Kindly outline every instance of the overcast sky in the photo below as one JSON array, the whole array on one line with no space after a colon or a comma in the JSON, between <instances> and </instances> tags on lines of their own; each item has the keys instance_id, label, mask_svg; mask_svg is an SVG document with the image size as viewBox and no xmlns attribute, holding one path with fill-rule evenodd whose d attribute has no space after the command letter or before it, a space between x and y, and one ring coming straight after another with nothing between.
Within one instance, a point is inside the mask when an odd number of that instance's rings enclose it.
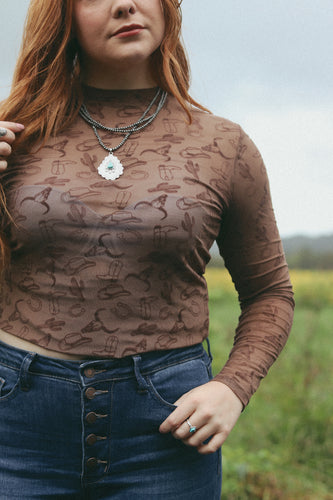
<instances>
[{"instance_id":1,"label":"overcast sky","mask_svg":"<svg viewBox=\"0 0 333 500\"><path fill-rule=\"evenodd\" d=\"M256 143L264 158L270 178L272 195L277 219L282 236L297 234L317 235L333 233L333 173L333 0L276 0L272 1L260 0L183 0L183 34L192 69L192 95L216 114L227 118L240 124ZM23 22L29 0L11 0L2 6L0 33L1 50L0 55L0 99L7 95L21 36Z\"/></svg>"}]
</instances>

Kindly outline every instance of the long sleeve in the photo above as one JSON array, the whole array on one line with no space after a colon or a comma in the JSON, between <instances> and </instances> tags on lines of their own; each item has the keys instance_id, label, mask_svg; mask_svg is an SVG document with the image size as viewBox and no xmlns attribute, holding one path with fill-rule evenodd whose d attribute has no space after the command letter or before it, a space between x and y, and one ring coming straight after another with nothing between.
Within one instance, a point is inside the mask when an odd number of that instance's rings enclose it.
<instances>
[{"instance_id":1,"label":"long sleeve","mask_svg":"<svg viewBox=\"0 0 333 500\"><path fill-rule=\"evenodd\" d=\"M230 273L239 297L241 313L235 335L234 344L227 362L215 379L228 385L240 399L245 406L272 364L278 356L286 342L291 328L294 305L293 294L286 262L272 207L269 185L265 167L261 156L256 147L246 134L241 130L238 153L235 161L231 189L231 200L217 242L227 268Z\"/></svg>"},{"instance_id":2,"label":"long sleeve","mask_svg":"<svg viewBox=\"0 0 333 500\"><path fill-rule=\"evenodd\" d=\"M79 116L69 129L48 141L41 150L19 159L11 184L6 189L8 207L12 216L7 230L11 254L11 265L0 293L0 329L53 351L84 356L121 358L138 353L181 348L200 343L209 335L208 291L204 273L210 257L209 250L216 238L239 292L243 312L230 360L217 379L229 384L245 404L285 342L291 320L292 297L288 274L271 207L267 181L261 158L253 144L243 134L237 124L198 110L193 110L193 123L189 126L184 119L184 112L174 97L169 97L152 125L139 135L133 134L119 151L124 167L124 174L113 182L101 178L96 169L106 156L89 125ZM140 117L156 93L156 89L110 90L87 88L85 101L92 116L103 123L129 124Z\"/></svg>"}]
</instances>

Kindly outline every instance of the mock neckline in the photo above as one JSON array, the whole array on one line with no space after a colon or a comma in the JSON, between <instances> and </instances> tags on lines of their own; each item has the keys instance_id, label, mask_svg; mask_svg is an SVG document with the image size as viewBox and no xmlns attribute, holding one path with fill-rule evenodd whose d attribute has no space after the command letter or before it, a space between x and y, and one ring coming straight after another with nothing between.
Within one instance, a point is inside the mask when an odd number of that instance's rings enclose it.
<instances>
[{"instance_id":1,"label":"mock neckline","mask_svg":"<svg viewBox=\"0 0 333 500\"><path fill-rule=\"evenodd\" d=\"M83 89L84 99L90 101L111 101L115 99L118 101L126 101L139 100L152 99L155 95L157 93L158 87L145 88L141 89L103 89L90 86L86 85L83 85Z\"/></svg>"}]
</instances>

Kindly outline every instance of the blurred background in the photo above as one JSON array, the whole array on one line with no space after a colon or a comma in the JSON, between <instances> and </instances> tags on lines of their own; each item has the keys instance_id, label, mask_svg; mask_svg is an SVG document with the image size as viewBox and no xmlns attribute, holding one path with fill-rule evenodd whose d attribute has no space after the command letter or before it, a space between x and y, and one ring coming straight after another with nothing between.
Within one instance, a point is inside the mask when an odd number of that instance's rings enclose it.
<instances>
[{"instance_id":1,"label":"blurred background","mask_svg":"<svg viewBox=\"0 0 333 500\"><path fill-rule=\"evenodd\" d=\"M272 3L265 0L183 0L183 36L192 67L191 95L213 112L240 124L256 143L263 156L268 171L276 216L286 252L295 290L296 310L293 331L285 349L245 412L224 447L224 477L223 498L227 500L262 499L267 500L280 499L325 500L332 499L333 441L333 400L332 396L333 366L332 332L333 318L333 218L332 213L333 189L333 0L276 0ZM214 370L219 370L230 350L239 311L237 299L231 282L214 248L212 263L206 274L210 292L211 336L215 355ZM8 94L13 70L19 47L28 0L12 0L2 7L0 38L0 101Z\"/></svg>"}]
</instances>

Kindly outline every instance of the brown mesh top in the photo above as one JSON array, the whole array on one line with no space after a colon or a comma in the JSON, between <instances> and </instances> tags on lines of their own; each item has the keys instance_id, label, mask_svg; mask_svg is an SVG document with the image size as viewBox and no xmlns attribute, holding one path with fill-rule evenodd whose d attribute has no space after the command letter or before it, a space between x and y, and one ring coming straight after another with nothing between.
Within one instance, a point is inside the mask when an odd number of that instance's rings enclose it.
<instances>
[{"instance_id":1,"label":"brown mesh top","mask_svg":"<svg viewBox=\"0 0 333 500\"><path fill-rule=\"evenodd\" d=\"M79 117L69 130L52 140L41 150L22 159L13 189L8 193L9 206L16 224L10 226L12 265L2 291L0 329L51 350L85 356L122 357L142 352L184 347L201 342L208 334L208 295L204 273L212 244L216 240L237 289L242 310L230 359L215 379L228 385L245 405L285 343L291 326L293 307L292 292L287 268L272 209L268 181L261 156L252 142L239 126L227 120L194 109L192 126L186 123L186 117L175 99L169 96L163 109L152 124L129 139L116 154L124 164L124 174L117 181L108 181L98 175L97 168L107 153L99 144L90 126ZM106 125L115 126L130 124L138 119L156 93L156 88L133 91L109 91L86 88L86 104L92 116ZM121 139L102 132L101 137L112 147Z\"/></svg>"}]
</instances>

